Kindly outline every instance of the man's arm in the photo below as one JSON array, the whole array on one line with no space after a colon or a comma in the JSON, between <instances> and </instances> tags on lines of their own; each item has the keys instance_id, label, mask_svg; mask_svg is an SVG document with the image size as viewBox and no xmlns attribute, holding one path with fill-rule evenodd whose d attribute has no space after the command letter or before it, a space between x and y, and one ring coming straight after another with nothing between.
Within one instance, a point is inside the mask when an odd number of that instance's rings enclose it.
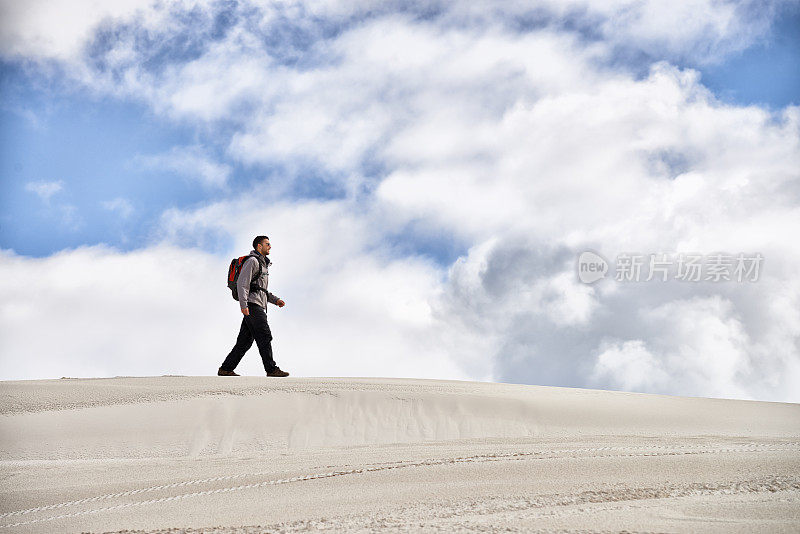
<instances>
[{"instance_id":1,"label":"man's arm","mask_svg":"<svg viewBox=\"0 0 800 534\"><path fill-rule=\"evenodd\" d=\"M237 282L237 291L241 308L243 312L249 308L247 304L250 290L250 286L254 270L258 260L253 257L249 257L243 264Z\"/></svg>"},{"instance_id":2,"label":"man's arm","mask_svg":"<svg viewBox=\"0 0 800 534\"><path fill-rule=\"evenodd\" d=\"M273 294L267 291L267 295L268 301L278 306L279 307L283 307L286 303L281 299Z\"/></svg>"}]
</instances>

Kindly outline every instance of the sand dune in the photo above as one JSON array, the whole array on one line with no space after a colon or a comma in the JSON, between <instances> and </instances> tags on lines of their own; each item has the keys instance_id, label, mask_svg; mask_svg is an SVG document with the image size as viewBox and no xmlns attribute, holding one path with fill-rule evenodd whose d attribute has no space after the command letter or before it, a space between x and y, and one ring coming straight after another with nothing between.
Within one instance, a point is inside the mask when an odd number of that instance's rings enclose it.
<instances>
[{"instance_id":1,"label":"sand dune","mask_svg":"<svg viewBox=\"0 0 800 534\"><path fill-rule=\"evenodd\" d=\"M376 378L301 378L164 376L2 382L0 393L0 457L3 499L0 505L0 532L113 532L127 529L148 532L375 531L539 531L800 532L800 405L473 382Z\"/></svg>"}]
</instances>

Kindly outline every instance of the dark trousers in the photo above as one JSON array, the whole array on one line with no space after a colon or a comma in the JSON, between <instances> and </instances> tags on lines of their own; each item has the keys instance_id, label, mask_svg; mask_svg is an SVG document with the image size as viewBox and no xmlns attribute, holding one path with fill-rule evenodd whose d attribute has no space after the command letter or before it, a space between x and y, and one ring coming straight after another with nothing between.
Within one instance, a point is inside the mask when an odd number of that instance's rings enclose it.
<instances>
[{"instance_id":1,"label":"dark trousers","mask_svg":"<svg viewBox=\"0 0 800 534\"><path fill-rule=\"evenodd\" d=\"M248 303L249 315L243 317L236 343L221 366L222 370L233 371L239 363L248 349L252 346L254 339L259 350L265 370L269 372L274 370L277 366L273 358L271 345L272 335L267 320L266 310L256 304Z\"/></svg>"}]
</instances>

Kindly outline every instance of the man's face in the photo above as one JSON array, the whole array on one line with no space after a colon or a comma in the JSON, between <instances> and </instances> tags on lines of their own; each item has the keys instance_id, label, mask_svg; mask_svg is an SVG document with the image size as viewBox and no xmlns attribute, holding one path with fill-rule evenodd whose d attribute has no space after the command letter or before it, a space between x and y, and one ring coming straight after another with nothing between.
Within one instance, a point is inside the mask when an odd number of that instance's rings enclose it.
<instances>
[{"instance_id":1,"label":"man's face","mask_svg":"<svg viewBox=\"0 0 800 534\"><path fill-rule=\"evenodd\" d=\"M263 255L268 255L270 251L271 246L269 240L264 239L259 245L260 250L258 251Z\"/></svg>"}]
</instances>

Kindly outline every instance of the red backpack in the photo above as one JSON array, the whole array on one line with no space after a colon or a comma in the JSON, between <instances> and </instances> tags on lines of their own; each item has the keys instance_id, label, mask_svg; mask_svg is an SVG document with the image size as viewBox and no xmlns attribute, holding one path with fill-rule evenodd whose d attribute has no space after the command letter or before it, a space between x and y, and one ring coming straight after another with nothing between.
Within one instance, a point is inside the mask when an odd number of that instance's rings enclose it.
<instances>
[{"instance_id":1,"label":"red backpack","mask_svg":"<svg viewBox=\"0 0 800 534\"><path fill-rule=\"evenodd\" d=\"M238 278L245 260L251 257L251 255L247 255L241 257L235 258L231 261L228 272L228 276L227 287L231 290L233 299L237 301L239 300L237 286ZM263 291L263 288L260 288L255 281L260 277L262 271L261 262L258 260L258 270L251 282L250 287L250 292L259 290Z\"/></svg>"}]
</instances>

